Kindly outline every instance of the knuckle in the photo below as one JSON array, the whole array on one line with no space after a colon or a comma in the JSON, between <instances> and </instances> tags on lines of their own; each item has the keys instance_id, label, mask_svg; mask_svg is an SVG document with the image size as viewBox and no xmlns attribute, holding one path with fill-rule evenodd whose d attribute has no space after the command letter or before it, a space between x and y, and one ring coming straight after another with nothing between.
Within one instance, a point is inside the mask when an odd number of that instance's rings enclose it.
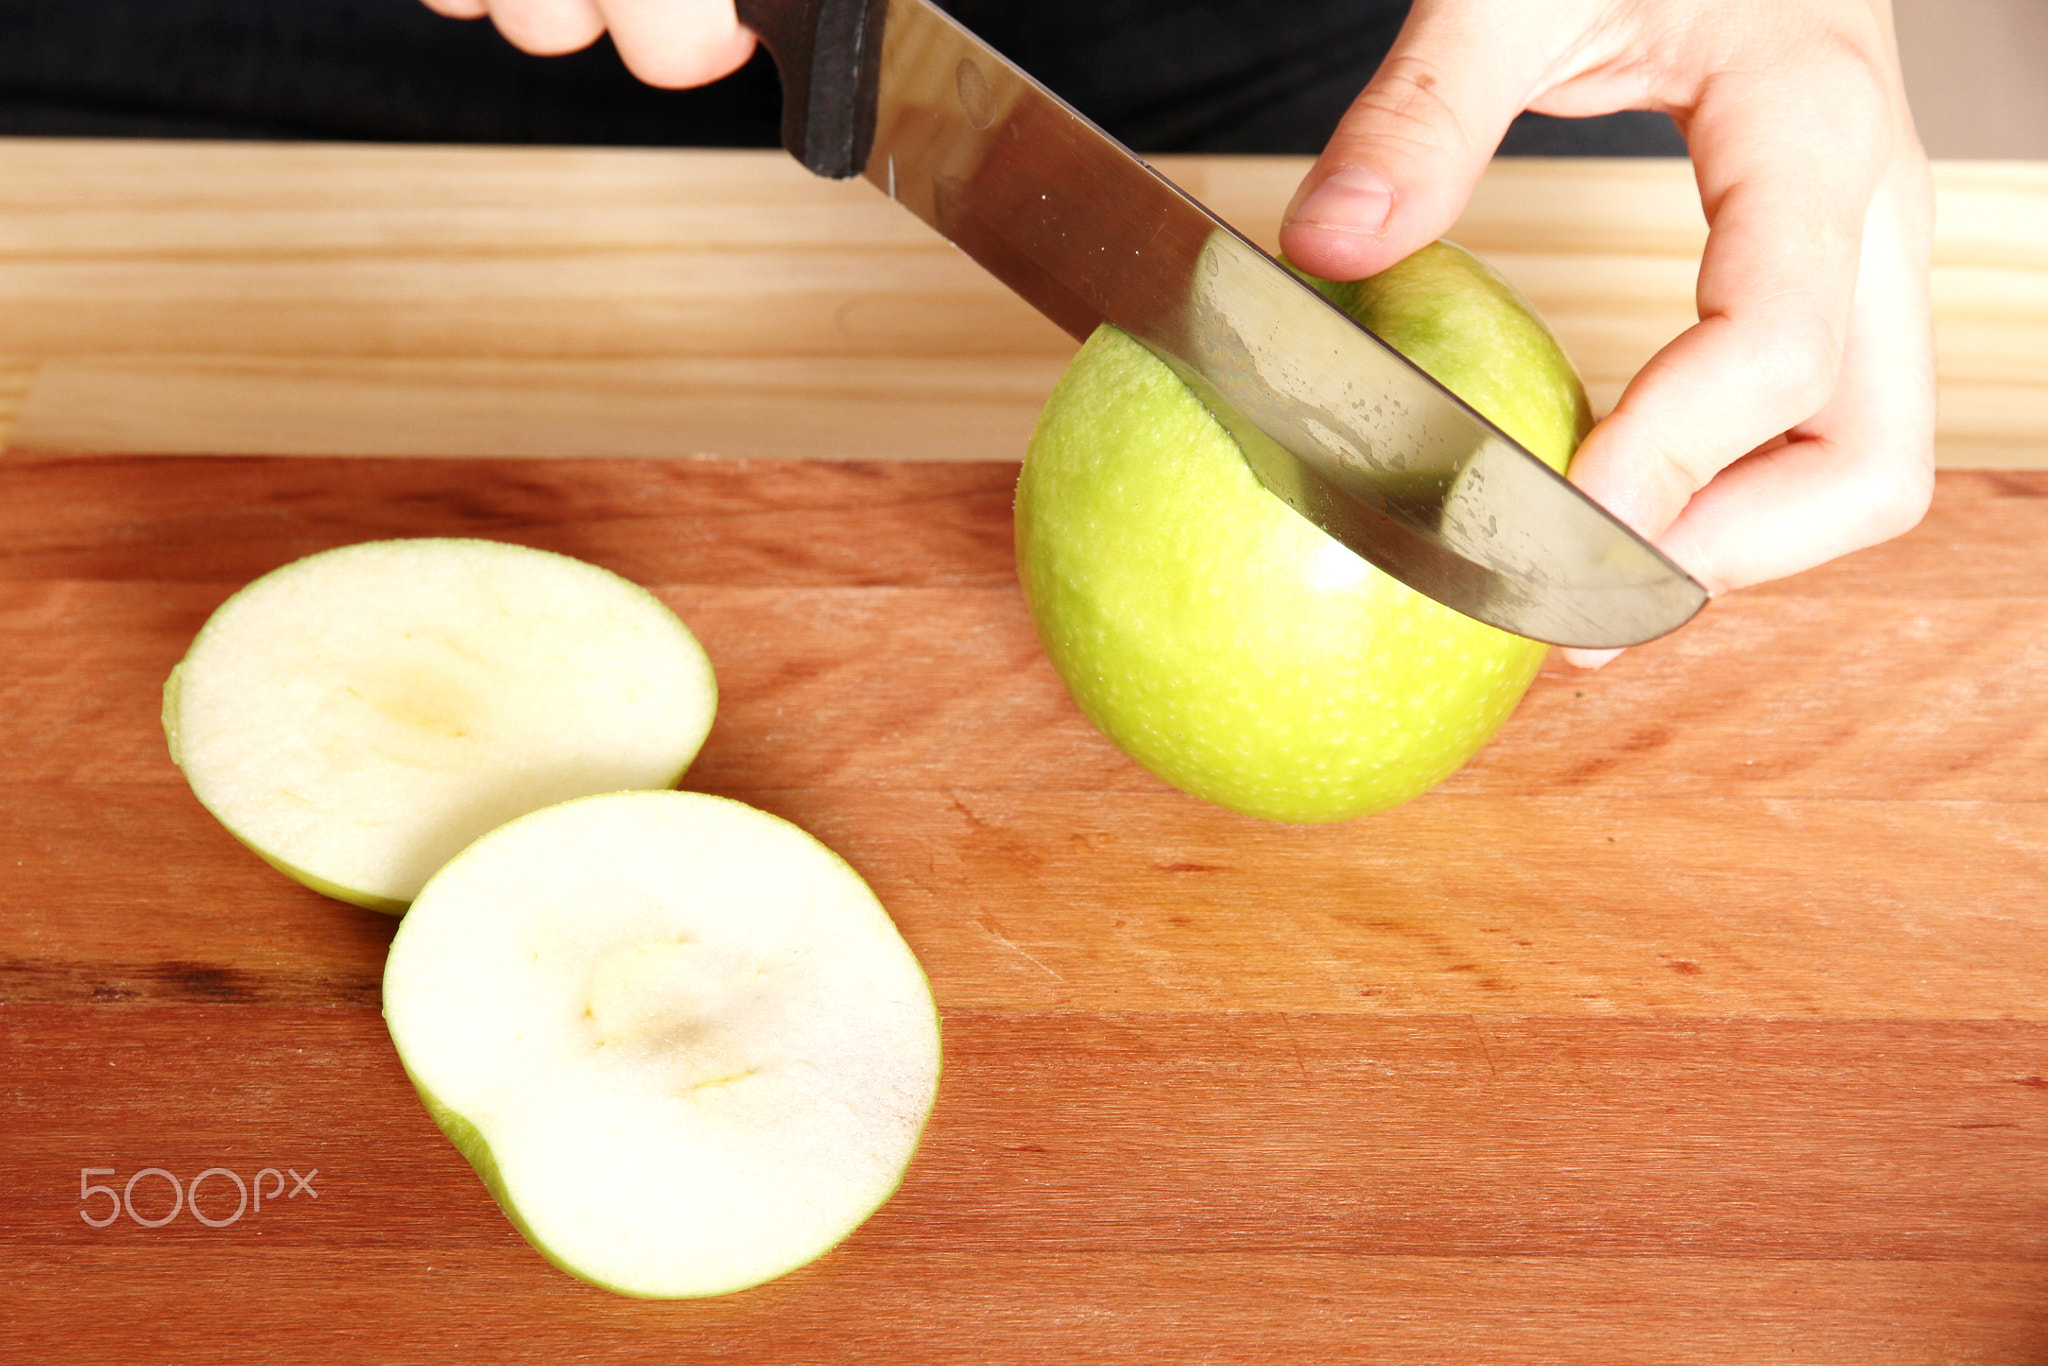
<instances>
[{"instance_id":1,"label":"knuckle","mask_svg":"<svg viewBox=\"0 0 2048 1366\"><path fill-rule=\"evenodd\" d=\"M1445 147L1448 141L1469 149L1472 138L1455 105L1444 96L1445 75L1435 63L1420 53L1399 53L1390 57L1353 103L1352 116L1362 115L1371 121L1375 135L1429 149Z\"/></svg>"},{"instance_id":2,"label":"knuckle","mask_svg":"<svg viewBox=\"0 0 2048 1366\"><path fill-rule=\"evenodd\" d=\"M709 63L700 59L693 53L622 43L618 47L621 61L638 80L656 88L673 90L690 88L708 83L713 78L705 74Z\"/></svg>"},{"instance_id":3,"label":"knuckle","mask_svg":"<svg viewBox=\"0 0 2048 1366\"><path fill-rule=\"evenodd\" d=\"M537 22L524 16L504 16L494 8L490 14L500 33L515 47L533 56L559 56L579 51L593 43L603 31L597 23L579 23L572 17L545 16Z\"/></svg>"},{"instance_id":4,"label":"knuckle","mask_svg":"<svg viewBox=\"0 0 2048 1366\"><path fill-rule=\"evenodd\" d=\"M1786 418L1780 425L1790 427L1819 411L1833 394L1846 342L1842 327L1815 309L1795 306L1761 322L1751 356L1752 385L1767 409Z\"/></svg>"},{"instance_id":5,"label":"knuckle","mask_svg":"<svg viewBox=\"0 0 2048 1366\"><path fill-rule=\"evenodd\" d=\"M1900 450L1869 465L1861 494L1866 526L1875 544L1902 534L1919 524L1931 506L1935 483L1930 442L1926 448Z\"/></svg>"},{"instance_id":6,"label":"knuckle","mask_svg":"<svg viewBox=\"0 0 2048 1366\"><path fill-rule=\"evenodd\" d=\"M646 84L665 89L695 88L715 82L741 65L753 44L736 42L737 27L713 33L662 27L622 29L614 24L613 37L621 59L634 76Z\"/></svg>"},{"instance_id":7,"label":"knuckle","mask_svg":"<svg viewBox=\"0 0 2048 1366\"><path fill-rule=\"evenodd\" d=\"M1661 444L1654 448L1654 468L1649 472L1660 490L1662 503L1675 511L1685 506L1696 492L1707 485L1718 471L1721 462L1712 459L1708 452L1690 443L1680 444Z\"/></svg>"},{"instance_id":8,"label":"knuckle","mask_svg":"<svg viewBox=\"0 0 2048 1366\"><path fill-rule=\"evenodd\" d=\"M1832 42L1824 40L1813 53L1807 79L1807 97L1827 126L1849 135L1835 140L1837 155L1845 158L1860 174L1873 179L1881 167L1896 120L1892 97L1879 75L1880 63L1857 42L1838 36Z\"/></svg>"}]
</instances>

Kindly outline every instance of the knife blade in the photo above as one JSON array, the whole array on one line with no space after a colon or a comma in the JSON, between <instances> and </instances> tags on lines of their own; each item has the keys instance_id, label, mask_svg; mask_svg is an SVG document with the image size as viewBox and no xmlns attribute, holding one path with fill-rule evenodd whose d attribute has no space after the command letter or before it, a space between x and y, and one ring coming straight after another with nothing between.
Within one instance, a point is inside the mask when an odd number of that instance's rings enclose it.
<instances>
[{"instance_id":1,"label":"knife blade","mask_svg":"<svg viewBox=\"0 0 2048 1366\"><path fill-rule=\"evenodd\" d=\"M1125 331L1174 368L1236 440L1262 485L1328 534L1417 591L1481 621L1551 644L1604 649L1637 644L1677 629L1706 603L1706 590L1660 552L1339 308L927 0L739 0L739 16L773 54L784 82L783 143L816 174L866 177L1079 340L1105 321Z\"/></svg>"}]
</instances>

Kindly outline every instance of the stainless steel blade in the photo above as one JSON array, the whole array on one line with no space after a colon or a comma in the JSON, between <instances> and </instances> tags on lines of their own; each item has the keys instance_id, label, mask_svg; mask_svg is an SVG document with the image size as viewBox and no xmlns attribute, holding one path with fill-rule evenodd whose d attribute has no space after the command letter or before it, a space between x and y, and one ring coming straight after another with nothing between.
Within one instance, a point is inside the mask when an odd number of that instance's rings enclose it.
<instances>
[{"instance_id":1,"label":"stainless steel blade","mask_svg":"<svg viewBox=\"0 0 2048 1366\"><path fill-rule=\"evenodd\" d=\"M1705 603L1707 593L1674 564L1412 364L926 0L887 0L875 132L864 175L1079 339L1105 320L1132 335L1176 369L1238 440L1262 483L1327 533L1417 590L1479 620L1549 643L1598 648L1636 644L1679 627Z\"/></svg>"}]
</instances>

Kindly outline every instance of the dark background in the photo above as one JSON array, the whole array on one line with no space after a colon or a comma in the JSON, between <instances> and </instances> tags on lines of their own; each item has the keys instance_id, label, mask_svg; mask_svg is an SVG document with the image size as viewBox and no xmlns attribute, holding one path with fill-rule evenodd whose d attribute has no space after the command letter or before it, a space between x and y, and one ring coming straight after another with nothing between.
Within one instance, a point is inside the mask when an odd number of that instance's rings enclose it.
<instances>
[{"instance_id":1,"label":"dark background","mask_svg":"<svg viewBox=\"0 0 2048 1366\"><path fill-rule=\"evenodd\" d=\"M413 0L0 0L0 135L117 136L587 145L773 146L779 117L779 85L765 52L732 78L699 91L659 91L634 81L606 40L570 57L538 58L514 50L487 22L446 20ZM1378 64L1398 30L1405 5L1384 0L948 0L945 6L997 48L1131 147L1148 152L1315 153ZM1664 115L1625 114L1585 121L1523 116L1501 150L1507 154L1684 155L1678 132Z\"/></svg>"}]
</instances>

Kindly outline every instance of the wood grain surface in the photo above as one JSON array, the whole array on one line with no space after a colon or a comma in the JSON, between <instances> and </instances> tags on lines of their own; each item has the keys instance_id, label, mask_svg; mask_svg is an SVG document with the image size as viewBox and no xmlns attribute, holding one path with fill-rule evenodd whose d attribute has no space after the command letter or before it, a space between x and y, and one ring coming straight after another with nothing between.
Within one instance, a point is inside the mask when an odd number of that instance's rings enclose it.
<instances>
[{"instance_id":1,"label":"wood grain surface","mask_svg":"<svg viewBox=\"0 0 2048 1366\"><path fill-rule=\"evenodd\" d=\"M1014 459L1072 342L869 185L817 181L782 153L0 140L0 448L44 452L453 456L791 456L824 459ZM1689 167L1680 161L1530 159L1493 165L1452 234L1504 270L1554 325L1603 410L1646 359L1694 320L1694 281L1705 231ZM1941 392L1938 458L1950 469L2048 466L2048 163L1939 165L1934 295ZM1161 158L1163 170L1265 246L1307 162L1297 158Z\"/></svg>"},{"instance_id":2,"label":"wood grain surface","mask_svg":"<svg viewBox=\"0 0 2048 1366\"><path fill-rule=\"evenodd\" d=\"M0 1359L209 1362L2037 1363L2048 1359L2048 473L1946 472L1918 531L1827 568L1717 602L1700 621L1591 675L1554 665L1473 765L1406 808L1332 828L1281 827L1203 805L1136 770L1081 720L1037 649L1010 565L1010 463L0 456ZM285 881L236 845L191 798L157 722L159 684L207 614L247 579L293 557L370 536L480 534L578 554L650 585L699 632L721 678L721 712L688 785L741 797L801 823L874 884L934 978L948 1060L939 1106L896 1198L820 1262L763 1288L695 1304L628 1301L561 1276L518 1237L400 1073L378 1016L381 961L395 923ZM79 1198L150 1168L189 1182L213 1168L259 1184L262 1208L217 1228L189 1210L155 1228ZM143 1220L171 1209L168 1183L137 1177L128 1205ZM217 1173L197 1212L225 1221L237 1196Z\"/></svg>"}]
</instances>

